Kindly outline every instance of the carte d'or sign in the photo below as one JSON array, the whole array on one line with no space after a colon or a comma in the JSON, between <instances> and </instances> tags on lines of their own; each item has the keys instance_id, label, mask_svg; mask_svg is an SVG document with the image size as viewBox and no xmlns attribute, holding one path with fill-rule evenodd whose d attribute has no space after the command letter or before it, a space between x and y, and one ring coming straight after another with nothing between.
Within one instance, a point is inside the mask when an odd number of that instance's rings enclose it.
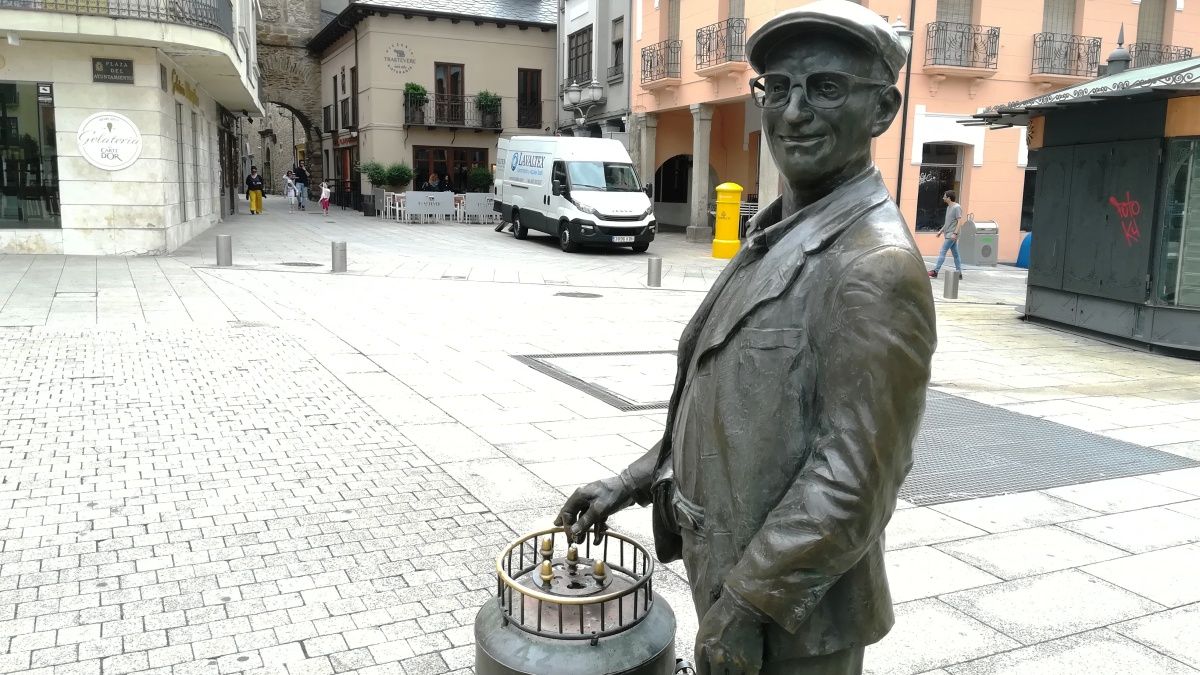
<instances>
[{"instance_id":1,"label":"carte d'or sign","mask_svg":"<svg viewBox=\"0 0 1200 675\"><path fill-rule=\"evenodd\" d=\"M129 118L114 112L102 112L91 115L81 123L77 133L77 142L81 155L91 164L101 169L113 171L127 168L138 159L142 150L142 137L137 127Z\"/></svg>"}]
</instances>

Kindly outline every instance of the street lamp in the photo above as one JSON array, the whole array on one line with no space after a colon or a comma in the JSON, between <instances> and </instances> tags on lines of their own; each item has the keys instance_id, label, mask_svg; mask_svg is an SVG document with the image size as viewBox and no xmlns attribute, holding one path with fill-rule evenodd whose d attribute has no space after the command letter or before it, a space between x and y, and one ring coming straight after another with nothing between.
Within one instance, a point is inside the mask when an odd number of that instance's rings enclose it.
<instances>
[{"instance_id":1,"label":"street lamp","mask_svg":"<svg viewBox=\"0 0 1200 675\"><path fill-rule=\"evenodd\" d=\"M905 25L903 19L898 16L891 26L904 46L906 53L905 80L902 95L902 113L898 162L897 181L895 195L896 204L900 206L905 161L904 156L906 140L912 65L912 53L913 31ZM916 1L913 0L910 12L910 19L915 16Z\"/></svg>"},{"instance_id":2,"label":"street lamp","mask_svg":"<svg viewBox=\"0 0 1200 675\"><path fill-rule=\"evenodd\" d=\"M604 100L604 88L596 79L592 79L590 83L580 84L574 81L563 90L563 101L564 109L574 110L576 114L575 119L576 124L581 127L585 124L587 115L591 108Z\"/></svg>"}]
</instances>

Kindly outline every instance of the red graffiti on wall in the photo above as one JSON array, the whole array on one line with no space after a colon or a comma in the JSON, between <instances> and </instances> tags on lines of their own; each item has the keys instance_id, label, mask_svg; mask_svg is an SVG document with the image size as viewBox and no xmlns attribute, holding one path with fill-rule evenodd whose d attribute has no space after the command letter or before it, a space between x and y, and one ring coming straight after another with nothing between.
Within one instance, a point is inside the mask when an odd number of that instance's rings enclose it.
<instances>
[{"instance_id":1,"label":"red graffiti on wall","mask_svg":"<svg viewBox=\"0 0 1200 675\"><path fill-rule=\"evenodd\" d=\"M1130 192L1126 190L1125 201L1120 201L1114 196L1109 196L1109 203L1115 208L1120 219L1122 229L1127 245L1131 246L1140 240L1140 229L1137 223L1137 219L1141 211L1140 202L1131 199Z\"/></svg>"}]
</instances>

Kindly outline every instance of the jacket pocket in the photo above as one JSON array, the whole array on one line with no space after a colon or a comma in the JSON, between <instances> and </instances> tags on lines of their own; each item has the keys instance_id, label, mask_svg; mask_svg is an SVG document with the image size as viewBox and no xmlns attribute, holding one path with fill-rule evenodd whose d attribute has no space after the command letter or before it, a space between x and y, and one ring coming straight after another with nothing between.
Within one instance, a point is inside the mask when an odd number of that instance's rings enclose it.
<instances>
[{"instance_id":1,"label":"jacket pocket","mask_svg":"<svg viewBox=\"0 0 1200 675\"><path fill-rule=\"evenodd\" d=\"M754 328L745 328L741 330L744 335L744 344L747 348L763 350L782 349L799 349L803 341L803 330L795 328L763 329Z\"/></svg>"}]
</instances>

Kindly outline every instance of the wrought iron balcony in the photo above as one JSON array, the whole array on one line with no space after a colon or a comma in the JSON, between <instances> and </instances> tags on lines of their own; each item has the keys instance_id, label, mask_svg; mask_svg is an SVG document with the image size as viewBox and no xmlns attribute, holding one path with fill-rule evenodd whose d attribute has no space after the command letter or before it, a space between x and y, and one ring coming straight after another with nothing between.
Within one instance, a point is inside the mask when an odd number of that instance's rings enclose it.
<instances>
[{"instance_id":1,"label":"wrought iron balcony","mask_svg":"<svg viewBox=\"0 0 1200 675\"><path fill-rule=\"evenodd\" d=\"M1131 67L1136 68L1184 60L1192 57L1192 48L1177 46L1142 42L1130 44L1129 49L1132 59Z\"/></svg>"},{"instance_id":2,"label":"wrought iron balcony","mask_svg":"<svg viewBox=\"0 0 1200 675\"><path fill-rule=\"evenodd\" d=\"M681 40L667 40L643 48L641 54L641 84L647 88L654 88L678 83L680 78L680 70Z\"/></svg>"},{"instance_id":3,"label":"wrought iron balcony","mask_svg":"<svg viewBox=\"0 0 1200 675\"><path fill-rule=\"evenodd\" d=\"M415 126L466 128L470 129L500 131L501 127L501 102L496 101L494 109L485 110L480 106L481 98L475 95L459 95L427 94L423 96L406 93L404 107L405 124Z\"/></svg>"},{"instance_id":4,"label":"wrought iron balcony","mask_svg":"<svg viewBox=\"0 0 1200 675\"><path fill-rule=\"evenodd\" d=\"M0 0L0 9L14 9L97 16L125 19L137 19L202 28L218 32L233 39L233 14L231 0Z\"/></svg>"},{"instance_id":5,"label":"wrought iron balcony","mask_svg":"<svg viewBox=\"0 0 1200 675\"><path fill-rule=\"evenodd\" d=\"M696 69L700 71L725 64L732 64L740 66L746 62L745 46L746 42L746 20L742 18L731 18L696 30Z\"/></svg>"},{"instance_id":6,"label":"wrought iron balcony","mask_svg":"<svg viewBox=\"0 0 1200 675\"><path fill-rule=\"evenodd\" d=\"M1100 56L1101 39L1097 37L1088 37L1045 32L1033 35L1033 59L1032 74L1046 76L1046 80L1077 78L1093 78L1097 76Z\"/></svg>"},{"instance_id":7,"label":"wrought iron balcony","mask_svg":"<svg viewBox=\"0 0 1200 675\"><path fill-rule=\"evenodd\" d=\"M977 69L994 71L997 67L1000 31L999 27L993 27L942 21L928 23L925 62L926 69L937 67Z\"/></svg>"}]
</instances>

